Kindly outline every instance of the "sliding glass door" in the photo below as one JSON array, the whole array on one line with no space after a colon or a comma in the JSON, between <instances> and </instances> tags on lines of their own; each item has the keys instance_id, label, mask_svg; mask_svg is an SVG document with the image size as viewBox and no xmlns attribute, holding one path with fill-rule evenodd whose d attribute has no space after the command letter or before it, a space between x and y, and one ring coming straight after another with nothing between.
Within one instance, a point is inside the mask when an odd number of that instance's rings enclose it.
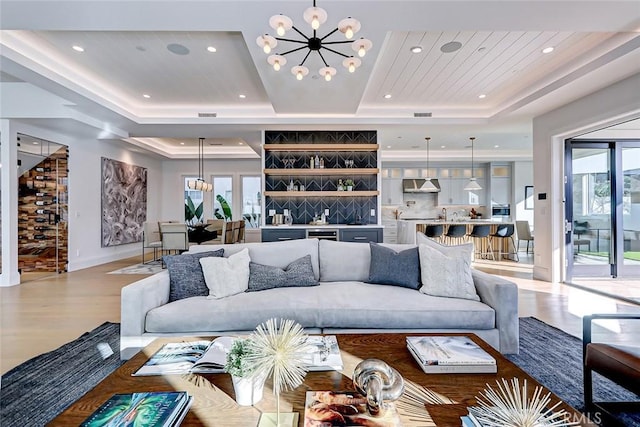
<instances>
[{"instance_id":1,"label":"sliding glass door","mask_svg":"<svg viewBox=\"0 0 640 427\"><path fill-rule=\"evenodd\" d=\"M584 141L568 140L566 146L565 157L565 167L567 172L565 183L566 204L565 209L565 237L567 260L567 282L574 276L591 277L615 277L636 275L640 273L640 143L633 141Z\"/></svg>"}]
</instances>

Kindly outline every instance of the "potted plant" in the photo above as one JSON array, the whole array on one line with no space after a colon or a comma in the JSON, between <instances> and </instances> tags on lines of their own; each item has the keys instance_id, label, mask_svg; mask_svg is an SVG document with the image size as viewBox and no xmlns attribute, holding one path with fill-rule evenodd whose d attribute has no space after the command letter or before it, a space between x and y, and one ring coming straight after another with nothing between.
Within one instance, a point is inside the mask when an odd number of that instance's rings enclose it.
<instances>
[{"instance_id":1,"label":"potted plant","mask_svg":"<svg viewBox=\"0 0 640 427\"><path fill-rule=\"evenodd\" d=\"M248 345L248 339L236 339L227 355L226 363L224 368L232 377L236 397L236 401L239 405L246 406L252 405L262 400L264 382L266 378L260 378L254 375L253 371L247 367L246 357L252 353Z\"/></svg>"},{"instance_id":2,"label":"potted plant","mask_svg":"<svg viewBox=\"0 0 640 427\"><path fill-rule=\"evenodd\" d=\"M353 191L353 189L354 185L355 185L353 180L351 179L346 179L344 182L344 186L346 187L347 191Z\"/></svg>"}]
</instances>

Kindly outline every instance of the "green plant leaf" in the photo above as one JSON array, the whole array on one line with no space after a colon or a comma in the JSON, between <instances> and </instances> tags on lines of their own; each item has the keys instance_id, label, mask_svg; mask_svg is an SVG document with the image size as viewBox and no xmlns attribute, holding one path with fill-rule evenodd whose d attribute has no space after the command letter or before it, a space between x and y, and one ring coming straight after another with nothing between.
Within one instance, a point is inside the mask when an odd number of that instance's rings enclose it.
<instances>
[{"instance_id":1,"label":"green plant leaf","mask_svg":"<svg viewBox=\"0 0 640 427\"><path fill-rule=\"evenodd\" d=\"M216 195L216 199L219 203L223 211L224 216L226 221L232 221L232 212L230 207L228 203L225 198L221 195Z\"/></svg>"},{"instance_id":2,"label":"green plant leaf","mask_svg":"<svg viewBox=\"0 0 640 427\"><path fill-rule=\"evenodd\" d=\"M203 214L203 210L204 206L202 201L195 210L195 218L199 220L201 219Z\"/></svg>"}]
</instances>

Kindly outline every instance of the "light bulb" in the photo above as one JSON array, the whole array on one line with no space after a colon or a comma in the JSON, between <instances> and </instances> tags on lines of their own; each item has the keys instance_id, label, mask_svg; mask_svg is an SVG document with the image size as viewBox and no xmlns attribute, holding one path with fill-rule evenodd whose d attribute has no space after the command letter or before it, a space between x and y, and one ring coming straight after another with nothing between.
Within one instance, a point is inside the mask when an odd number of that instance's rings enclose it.
<instances>
[{"instance_id":1,"label":"light bulb","mask_svg":"<svg viewBox=\"0 0 640 427\"><path fill-rule=\"evenodd\" d=\"M314 15L312 19L311 25L312 29L316 30L319 28L320 24L319 20L317 15Z\"/></svg>"},{"instance_id":2,"label":"light bulb","mask_svg":"<svg viewBox=\"0 0 640 427\"><path fill-rule=\"evenodd\" d=\"M326 73L325 74L325 81L330 81L332 77L331 75L332 74L328 72Z\"/></svg>"},{"instance_id":3,"label":"light bulb","mask_svg":"<svg viewBox=\"0 0 640 427\"><path fill-rule=\"evenodd\" d=\"M301 80L303 79L303 75L301 71L298 71L296 75L297 80Z\"/></svg>"},{"instance_id":4,"label":"light bulb","mask_svg":"<svg viewBox=\"0 0 640 427\"><path fill-rule=\"evenodd\" d=\"M286 30L285 29L283 23L281 23L283 22L279 23L276 31L279 36L283 36L284 35Z\"/></svg>"},{"instance_id":5,"label":"light bulb","mask_svg":"<svg viewBox=\"0 0 640 427\"><path fill-rule=\"evenodd\" d=\"M265 42L265 44L263 48L263 50L265 54L269 54L271 51L271 47L268 42Z\"/></svg>"},{"instance_id":6,"label":"light bulb","mask_svg":"<svg viewBox=\"0 0 640 427\"><path fill-rule=\"evenodd\" d=\"M273 67L275 71L279 71L281 67L279 61L275 61L273 65Z\"/></svg>"},{"instance_id":7,"label":"light bulb","mask_svg":"<svg viewBox=\"0 0 640 427\"><path fill-rule=\"evenodd\" d=\"M352 62L350 62L348 67L348 71L351 73L355 72L356 68L354 63Z\"/></svg>"},{"instance_id":8,"label":"light bulb","mask_svg":"<svg viewBox=\"0 0 640 427\"><path fill-rule=\"evenodd\" d=\"M347 28L345 32L345 36L347 39L351 39L352 38L354 34L353 30L351 26L347 27Z\"/></svg>"},{"instance_id":9,"label":"light bulb","mask_svg":"<svg viewBox=\"0 0 640 427\"><path fill-rule=\"evenodd\" d=\"M365 47L362 45L361 45L358 50L358 56L360 57L364 57L366 53Z\"/></svg>"}]
</instances>

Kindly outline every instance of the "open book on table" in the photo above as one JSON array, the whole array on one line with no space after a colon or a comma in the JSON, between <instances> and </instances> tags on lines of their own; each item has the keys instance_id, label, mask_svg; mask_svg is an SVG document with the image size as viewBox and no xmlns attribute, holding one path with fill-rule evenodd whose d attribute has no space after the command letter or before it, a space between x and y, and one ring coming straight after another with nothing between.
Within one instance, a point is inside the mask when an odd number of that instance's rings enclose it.
<instances>
[{"instance_id":1,"label":"open book on table","mask_svg":"<svg viewBox=\"0 0 640 427\"><path fill-rule=\"evenodd\" d=\"M212 341L204 340L185 342L168 343L162 346L142 367L131 375L135 376L145 376L169 374L200 373L223 373L227 355L236 339L235 337L224 336L216 338Z\"/></svg>"}]
</instances>

